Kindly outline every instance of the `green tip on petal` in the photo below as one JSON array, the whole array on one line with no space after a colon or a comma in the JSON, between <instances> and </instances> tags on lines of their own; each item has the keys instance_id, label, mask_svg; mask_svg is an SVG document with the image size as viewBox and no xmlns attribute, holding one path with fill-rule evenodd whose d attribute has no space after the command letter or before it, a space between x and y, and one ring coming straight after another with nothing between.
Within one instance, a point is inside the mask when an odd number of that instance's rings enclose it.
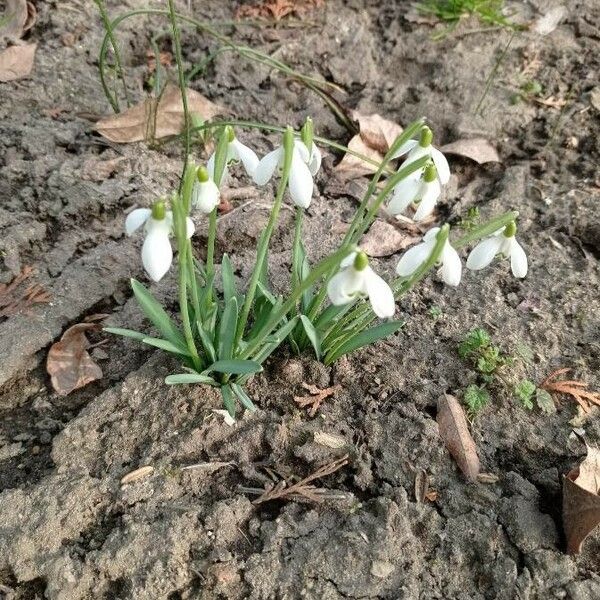
<instances>
[{"instance_id":1,"label":"green tip on petal","mask_svg":"<svg viewBox=\"0 0 600 600\"><path fill-rule=\"evenodd\" d=\"M368 265L368 258L365 252L361 251L358 251L355 257L354 262L354 269L357 271L361 271L365 269Z\"/></svg>"},{"instance_id":2,"label":"green tip on petal","mask_svg":"<svg viewBox=\"0 0 600 600\"><path fill-rule=\"evenodd\" d=\"M430 183L434 181L437 177L437 170L433 163L430 163L425 167L423 175L423 179L426 183Z\"/></svg>"},{"instance_id":3,"label":"green tip on petal","mask_svg":"<svg viewBox=\"0 0 600 600\"><path fill-rule=\"evenodd\" d=\"M166 205L163 200L155 201L152 207L152 218L155 220L163 220L166 215Z\"/></svg>"},{"instance_id":4,"label":"green tip on petal","mask_svg":"<svg viewBox=\"0 0 600 600\"><path fill-rule=\"evenodd\" d=\"M200 166L197 170L196 174L197 178L200 183L204 183L208 181L210 178L208 171L205 166Z\"/></svg>"},{"instance_id":5,"label":"green tip on petal","mask_svg":"<svg viewBox=\"0 0 600 600\"><path fill-rule=\"evenodd\" d=\"M515 221L513 221L507 225L504 229L503 235L507 238L509 238L514 237L517 231L517 227Z\"/></svg>"},{"instance_id":6,"label":"green tip on petal","mask_svg":"<svg viewBox=\"0 0 600 600\"><path fill-rule=\"evenodd\" d=\"M314 131L312 117L307 117L303 126L301 130L301 138L303 142L309 151L311 150L313 142Z\"/></svg>"},{"instance_id":7,"label":"green tip on petal","mask_svg":"<svg viewBox=\"0 0 600 600\"><path fill-rule=\"evenodd\" d=\"M228 140L230 143L234 141L236 136L235 135L234 129L230 126L228 125L225 130L227 134Z\"/></svg>"},{"instance_id":8,"label":"green tip on petal","mask_svg":"<svg viewBox=\"0 0 600 600\"><path fill-rule=\"evenodd\" d=\"M427 147L431 145L433 140L433 132L429 127L425 126L421 131L419 143L421 147Z\"/></svg>"}]
</instances>

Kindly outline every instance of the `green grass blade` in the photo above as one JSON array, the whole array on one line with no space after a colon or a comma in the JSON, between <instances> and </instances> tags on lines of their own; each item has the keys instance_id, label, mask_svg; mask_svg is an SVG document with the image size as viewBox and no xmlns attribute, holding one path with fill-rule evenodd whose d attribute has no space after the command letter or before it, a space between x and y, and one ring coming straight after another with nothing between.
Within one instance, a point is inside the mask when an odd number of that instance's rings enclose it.
<instances>
[{"instance_id":1,"label":"green grass blade","mask_svg":"<svg viewBox=\"0 0 600 600\"><path fill-rule=\"evenodd\" d=\"M149 336L143 333L132 330L123 328L113 327L104 327L103 330L105 332L142 341Z\"/></svg>"},{"instance_id":2,"label":"green grass blade","mask_svg":"<svg viewBox=\"0 0 600 600\"><path fill-rule=\"evenodd\" d=\"M191 356L187 348L188 347L176 345L169 341L163 339L151 337L144 337L141 341L146 344L163 350L171 353L180 355Z\"/></svg>"},{"instance_id":3,"label":"green grass blade","mask_svg":"<svg viewBox=\"0 0 600 600\"><path fill-rule=\"evenodd\" d=\"M229 414L233 418L235 418L236 409L234 396L230 385L227 384L220 387L224 405Z\"/></svg>"},{"instance_id":4,"label":"green grass blade","mask_svg":"<svg viewBox=\"0 0 600 600\"><path fill-rule=\"evenodd\" d=\"M208 332L199 321L196 322L197 330L204 350L208 357L210 362L215 362L217 358L213 341L210 336Z\"/></svg>"},{"instance_id":5,"label":"green grass blade","mask_svg":"<svg viewBox=\"0 0 600 600\"><path fill-rule=\"evenodd\" d=\"M306 334L308 338L311 343L316 355L316 359L320 360L322 354L321 347L321 343L319 334L310 320L306 315L300 315L300 320Z\"/></svg>"},{"instance_id":6,"label":"green grass blade","mask_svg":"<svg viewBox=\"0 0 600 600\"><path fill-rule=\"evenodd\" d=\"M238 305L235 297L231 297L227 303L222 315L219 329L218 350L218 356L220 360L231 359L233 355L233 351L238 319Z\"/></svg>"},{"instance_id":7,"label":"green grass blade","mask_svg":"<svg viewBox=\"0 0 600 600\"><path fill-rule=\"evenodd\" d=\"M252 401L243 388L239 385L235 383L231 383L231 388L244 407L250 411L255 412L256 408Z\"/></svg>"},{"instance_id":8,"label":"green grass blade","mask_svg":"<svg viewBox=\"0 0 600 600\"><path fill-rule=\"evenodd\" d=\"M238 298L238 294L236 288L233 269L229 258L227 254L224 254L222 260L221 269L221 273L223 285L223 292L226 306L231 298Z\"/></svg>"},{"instance_id":9,"label":"green grass blade","mask_svg":"<svg viewBox=\"0 0 600 600\"><path fill-rule=\"evenodd\" d=\"M180 374L174 374L170 375L165 378L165 382L167 385L188 384L200 383L215 386L217 385L217 382L212 378L208 376L197 373L184 373Z\"/></svg>"},{"instance_id":10,"label":"green grass blade","mask_svg":"<svg viewBox=\"0 0 600 600\"><path fill-rule=\"evenodd\" d=\"M258 362L251 360L246 360L233 359L229 360L218 360L207 368L203 373L213 372L218 372L233 375L240 375L256 373L262 371L262 367Z\"/></svg>"}]
</instances>

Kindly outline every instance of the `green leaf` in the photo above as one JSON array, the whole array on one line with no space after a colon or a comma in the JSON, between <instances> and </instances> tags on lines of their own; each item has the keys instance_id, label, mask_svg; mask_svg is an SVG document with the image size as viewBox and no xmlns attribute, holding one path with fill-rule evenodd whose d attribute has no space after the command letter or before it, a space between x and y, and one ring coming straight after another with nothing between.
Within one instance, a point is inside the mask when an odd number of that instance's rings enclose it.
<instances>
[{"instance_id":1,"label":"green leaf","mask_svg":"<svg viewBox=\"0 0 600 600\"><path fill-rule=\"evenodd\" d=\"M317 360L320 360L322 352L321 349L321 343L319 334L311 322L309 318L305 315L300 315L300 320L306 334L312 345L316 355Z\"/></svg>"},{"instance_id":2,"label":"green leaf","mask_svg":"<svg viewBox=\"0 0 600 600\"><path fill-rule=\"evenodd\" d=\"M181 374L174 374L170 375L165 378L165 382L167 385L188 384L200 383L215 386L218 384L213 378L202 374L196 373L183 373Z\"/></svg>"},{"instance_id":3,"label":"green leaf","mask_svg":"<svg viewBox=\"0 0 600 600\"><path fill-rule=\"evenodd\" d=\"M113 327L104 327L102 331L109 333L142 341L148 336L146 334L138 332L133 330L121 328Z\"/></svg>"},{"instance_id":4,"label":"green leaf","mask_svg":"<svg viewBox=\"0 0 600 600\"><path fill-rule=\"evenodd\" d=\"M404 322L398 321L391 321L376 326L361 332L351 338L339 347L331 356L326 358L326 363L330 364L342 356L367 345L369 345L398 331L404 324Z\"/></svg>"},{"instance_id":5,"label":"green leaf","mask_svg":"<svg viewBox=\"0 0 600 600\"><path fill-rule=\"evenodd\" d=\"M232 391L231 386L228 384L221 387L221 392L223 400L224 405L229 414L233 418L235 418L236 409L235 402Z\"/></svg>"},{"instance_id":6,"label":"green leaf","mask_svg":"<svg viewBox=\"0 0 600 600\"><path fill-rule=\"evenodd\" d=\"M252 360L246 360L233 359L229 360L218 360L207 368L203 373L206 373L214 371L222 373L235 375L256 373L262 371L262 367L259 363Z\"/></svg>"},{"instance_id":7,"label":"green leaf","mask_svg":"<svg viewBox=\"0 0 600 600\"><path fill-rule=\"evenodd\" d=\"M525 408L529 410L533 409L533 397L536 392L536 387L534 383L529 380L525 379L520 382L515 388L514 393L517 398L522 403Z\"/></svg>"},{"instance_id":8,"label":"green leaf","mask_svg":"<svg viewBox=\"0 0 600 600\"><path fill-rule=\"evenodd\" d=\"M173 344L172 342L159 338L149 337L145 336L141 341L144 343L154 347L159 348L167 352L181 355L190 356L190 354L186 347Z\"/></svg>"},{"instance_id":9,"label":"green leaf","mask_svg":"<svg viewBox=\"0 0 600 600\"><path fill-rule=\"evenodd\" d=\"M243 388L239 385L235 383L231 383L231 388L240 401L243 406L247 409L251 411L256 411L256 408L252 401Z\"/></svg>"},{"instance_id":10,"label":"green leaf","mask_svg":"<svg viewBox=\"0 0 600 600\"><path fill-rule=\"evenodd\" d=\"M144 286L136 280L132 278L131 284L134 294L139 304L146 316L155 326L159 330L163 337L177 346L186 346L184 337L164 310L160 304Z\"/></svg>"},{"instance_id":11,"label":"green leaf","mask_svg":"<svg viewBox=\"0 0 600 600\"><path fill-rule=\"evenodd\" d=\"M199 335L205 352L208 356L210 362L215 362L217 358L216 359L216 354L213 341L209 333L208 332L199 321L196 322L197 330Z\"/></svg>"},{"instance_id":12,"label":"green leaf","mask_svg":"<svg viewBox=\"0 0 600 600\"><path fill-rule=\"evenodd\" d=\"M235 283L235 279L233 269L229 258L227 254L224 254L222 260L221 269L221 273L223 284L223 293L226 306L231 298L237 298L238 296Z\"/></svg>"},{"instance_id":13,"label":"green leaf","mask_svg":"<svg viewBox=\"0 0 600 600\"><path fill-rule=\"evenodd\" d=\"M469 385L464 393L463 400L469 409L469 412L473 415L477 414L490 400L489 392L483 387L475 385Z\"/></svg>"},{"instance_id":14,"label":"green leaf","mask_svg":"<svg viewBox=\"0 0 600 600\"><path fill-rule=\"evenodd\" d=\"M259 350L254 357L255 361L261 364L271 355L288 336L298 322L298 317L294 318L280 328L277 332L265 338Z\"/></svg>"},{"instance_id":15,"label":"green leaf","mask_svg":"<svg viewBox=\"0 0 600 600\"><path fill-rule=\"evenodd\" d=\"M248 331L247 340L249 341L255 338L260 332L271 316L273 312L277 311L283 305L283 300L279 297L273 304L268 298L263 297L255 302L255 308L257 311L255 315L255 319L249 332Z\"/></svg>"},{"instance_id":16,"label":"green leaf","mask_svg":"<svg viewBox=\"0 0 600 600\"><path fill-rule=\"evenodd\" d=\"M537 388L536 393L536 402L538 406L544 413L549 415L557 413L556 405L550 393L546 390L541 388Z\"/></svg>"},{"instance_id":17,"label":"green leaf","mask_svg":"<svg viewBox=\"0 0 600 600\"><path fill-rule=\"evenodd\" d=\"M235 339L238 317L238 305L235 297L231 297L227 303L222 315L219 331L218 348L218 356L220 360L231 359L233 355L233 347Z\"/></svg>"}]
</instances>

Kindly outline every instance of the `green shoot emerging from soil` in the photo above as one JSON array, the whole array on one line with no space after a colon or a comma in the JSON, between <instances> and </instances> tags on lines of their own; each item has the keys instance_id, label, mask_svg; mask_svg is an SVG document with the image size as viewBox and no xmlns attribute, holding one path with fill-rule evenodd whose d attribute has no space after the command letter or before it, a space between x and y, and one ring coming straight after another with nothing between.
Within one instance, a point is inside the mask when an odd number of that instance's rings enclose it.
<instances>
[{"instance_id":1,"label":"green shoot emerging from soil","mask_svg":"<svg viewBox=\"0 0 600 600\"><path fill-rule=\"evenodd\" d=\"M504 0L426 0L417 5L421 12L433 15L442 21L455 26L463 17L476 16L483 23L491 26L514 27L514 25L504 14Z\"/></svg>"}]
</instances>

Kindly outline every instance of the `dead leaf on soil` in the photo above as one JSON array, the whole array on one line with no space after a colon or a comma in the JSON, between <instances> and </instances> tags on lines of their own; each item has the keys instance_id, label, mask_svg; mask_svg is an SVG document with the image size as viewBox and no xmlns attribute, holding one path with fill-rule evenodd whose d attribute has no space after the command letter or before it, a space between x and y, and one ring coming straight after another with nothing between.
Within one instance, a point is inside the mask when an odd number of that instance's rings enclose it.
<instances>
[{"instance_id":1,"label":"dead leaf on soil","mask_svg":"<svg viewBox=\"0 0 600 600\"><path fill-rule=\"evenodd\" d=\"M6 82L18 80L28 76L31 72L33 67L35 53L37 46L36 42L31 44L22 44L10 46L0 52L0 82Z\"/></svg>"},{"instance_id":2,"label":"dead leaf on soil","mask_svg":"<svg viewBox=\"0 0 600 600\"><path fill-rule=\"evenodd\" d=\"M556 28L567 15L568 13L566 6L558 6L551 9L546 13L534 21L530 28L530 30L543 36L547 35L554 31Z\"/></svg>"},{"instance_id":3,"label":"dead leaf on soil","mask_svg":"<svg viewBox=\"0 0 600 600\"><path fill-rule=\"evenodd\" d=\"M21 273L14 278L9 284L0 284L0 318L7 317L24 312L36 304L44 304L50 302L50 296L39 283L29 284L24 290L22 284L26 281L31 278L34 273L32 267L24 267Z\"/></svg>"},{"instance_id":4,"label":"dead leaf on soil","mask_svg":"<svg viewBox=\"0 0 600 600\"><path fill-rule=\"evenodd\" d=\"M418 503L422 503L425 501L435 502L438 496L438 492L436 490L429 488L429 477L426 471L420 468L415 477L415 498Z\"/></svg>"},{"instance_id":5,"label":"dead leaf on soil","mask_svg":"<svg viewBox=\"0 0 600 600\"><path fill-rule=\"evenodd\" d=\"M121 162L126 159L123 157L106 160L100 160L90 159L84 162L81 171L81 175L82 179L99 182L104 181L107 179L117 171Z\"/></svg>"},{"instance_id":6,"label":"dead leaf on soil","mask_svg":"<svg viewBox=\"0 0 600 600\"><path fill-rule=\"evenodd\" d=\"M103 376L102 370L92 359L87 349L91 346L85 335L85 331L96 330L100 327L93 323L81 323L71 327L65 331L60 341L53 344L50 349L47 360L47 371L51 378L51 382L54 389L58 394L64 396Z\"/></svg>"},{"instance_id":7,"label":"dead leaf on soil","mask_svg":"<svg viewBox=\"0 0 600 600\"><path fill-rule=\"evenodd\" d=\"M179 89L172 85L168 85L158 102L155 98L149 98L119 114L112 115L97 122L95 128L102 136L114 142L124 143L158 139L173 135L177 135L182 131L184 124L184 117L183 106ZM225 112L224 108L212 102L194 90L187 89L187 99L190 112L198 115L204 120L209 120L216 116Z\"/></svg>"},{"instance_id":8,"label":"dead leaf on soil","mask_svg":"<svg viewBox=\"0 0 600 600\"><path fill-rule=\"evenodd\" d=\"M598 494L600 490L600 452L598 448L587 446L587 457L578 467L570 471L563 479L563 524L567 541L567 553L576 554L580 552L583 543L586 538L600 523L600 498Z\"/></svg>"},{"instance_id":9,"label":"dead leaf on soil","mask_svg":"<svg viewBox=\"0 0 600 600\"><path fill-rule=\"evenodd\" d=\"M484 138L472 138L459 140L443 146L439 149L445 154L452 154L468 158L480 164L491 162L501 162L500 158L497 151L491 143Z\"/></svg>"},{"instance_id":10,"label":"dead leaf on soil","mask_svg":"<svg viewBox=\"0 0 600 600\"><path fill-rule=\"evenodd\" d=\"M421 237L413 236L400 231L390 223L378 219L373 224L369 230L363 237L360 243L360 247L368 256L375 257L380 257L389 256L412 245L421 239Z\"/></svg>"},{"instance_id":11,"label":"dead leaf on soil","mask_svg":"<svg viewBox=\"0 0 600 600\"><path fill-rule=\"evenodd\" d=\"M558 377L571 371L571 368L562 368L551 372L542 383L538 387L554 395L566 395L574 399L581 407L584 412L589 413L592 405L600 406L600 394L589 391L587 383L579 380L557 380Z\"/></svg>"},{"instance_id":12,"label":"dead leaf on soil","mask_svg":"<svg viewBox=\"0 0 600 600\"><path fill-rule=\"evenodd\" d=\"M352 138L348 145L350 149L380 163L392 143L403 130L401 126L376 114L366 115L353 111L352 118L359 123L359 133ZM347 179L351 179L374 173L378 167L351 154L346 154L335 169L341 176Z\"/></svg>"},{"instance_id":13,"label":"dead leaf on soil","mask_svg":"<svg viewBox=\"0 0 600 600\"><path fill-rule=\"evenodd\" d=\"M336 385L336 386L326 388L322 390L315 385L304 383L302 383L303 388L309 391L310 395L304 396L294 396L294 401L302 408L309 406L311 407L307 414L311 417L314 417L322 402L329 397L334 395L340 386Z\"/></svg>"},{"instance_id":14,"label":"dead leaf on soil","mask_svg":"<svg viewBox=\"0 0 600 600\"><path fill-rule=\"evenodd\" d=\"M149 72L152 73L156 70L156 56L154 52L149 49L146 53L147 65ZM160 65L165 66L170 66L172 63L173 57L171 53L167 51L160 51L159 54L159 61Z\"/></svg>"},{"instance_id":15,"label":"dead leaf on soil","mask_svg":"<svg viewBox=\"0 0 600 600\"><path fill-rule=\"evenodd\" d=\"M476 479L480 471L480 464L475 443L469 431L468 424L463 410L458 400L452 395L446 394L438 399L437 414L437 421L440 433L450 453L465 476L472 481Z\"/></svg>"},{"instance_id":16,"label":"dead leaf on soil","mask_svg":"<svg viewBox=\"0 0 600 600\"><path fill-rule=\"evenodd\" d=\"M26 0L6 0L4 13L0 17L0 39L4 37L15 40L21 38L27 30L33 26L36 20L37 12L34 4Z\"/></svg>"}]
</instances>

